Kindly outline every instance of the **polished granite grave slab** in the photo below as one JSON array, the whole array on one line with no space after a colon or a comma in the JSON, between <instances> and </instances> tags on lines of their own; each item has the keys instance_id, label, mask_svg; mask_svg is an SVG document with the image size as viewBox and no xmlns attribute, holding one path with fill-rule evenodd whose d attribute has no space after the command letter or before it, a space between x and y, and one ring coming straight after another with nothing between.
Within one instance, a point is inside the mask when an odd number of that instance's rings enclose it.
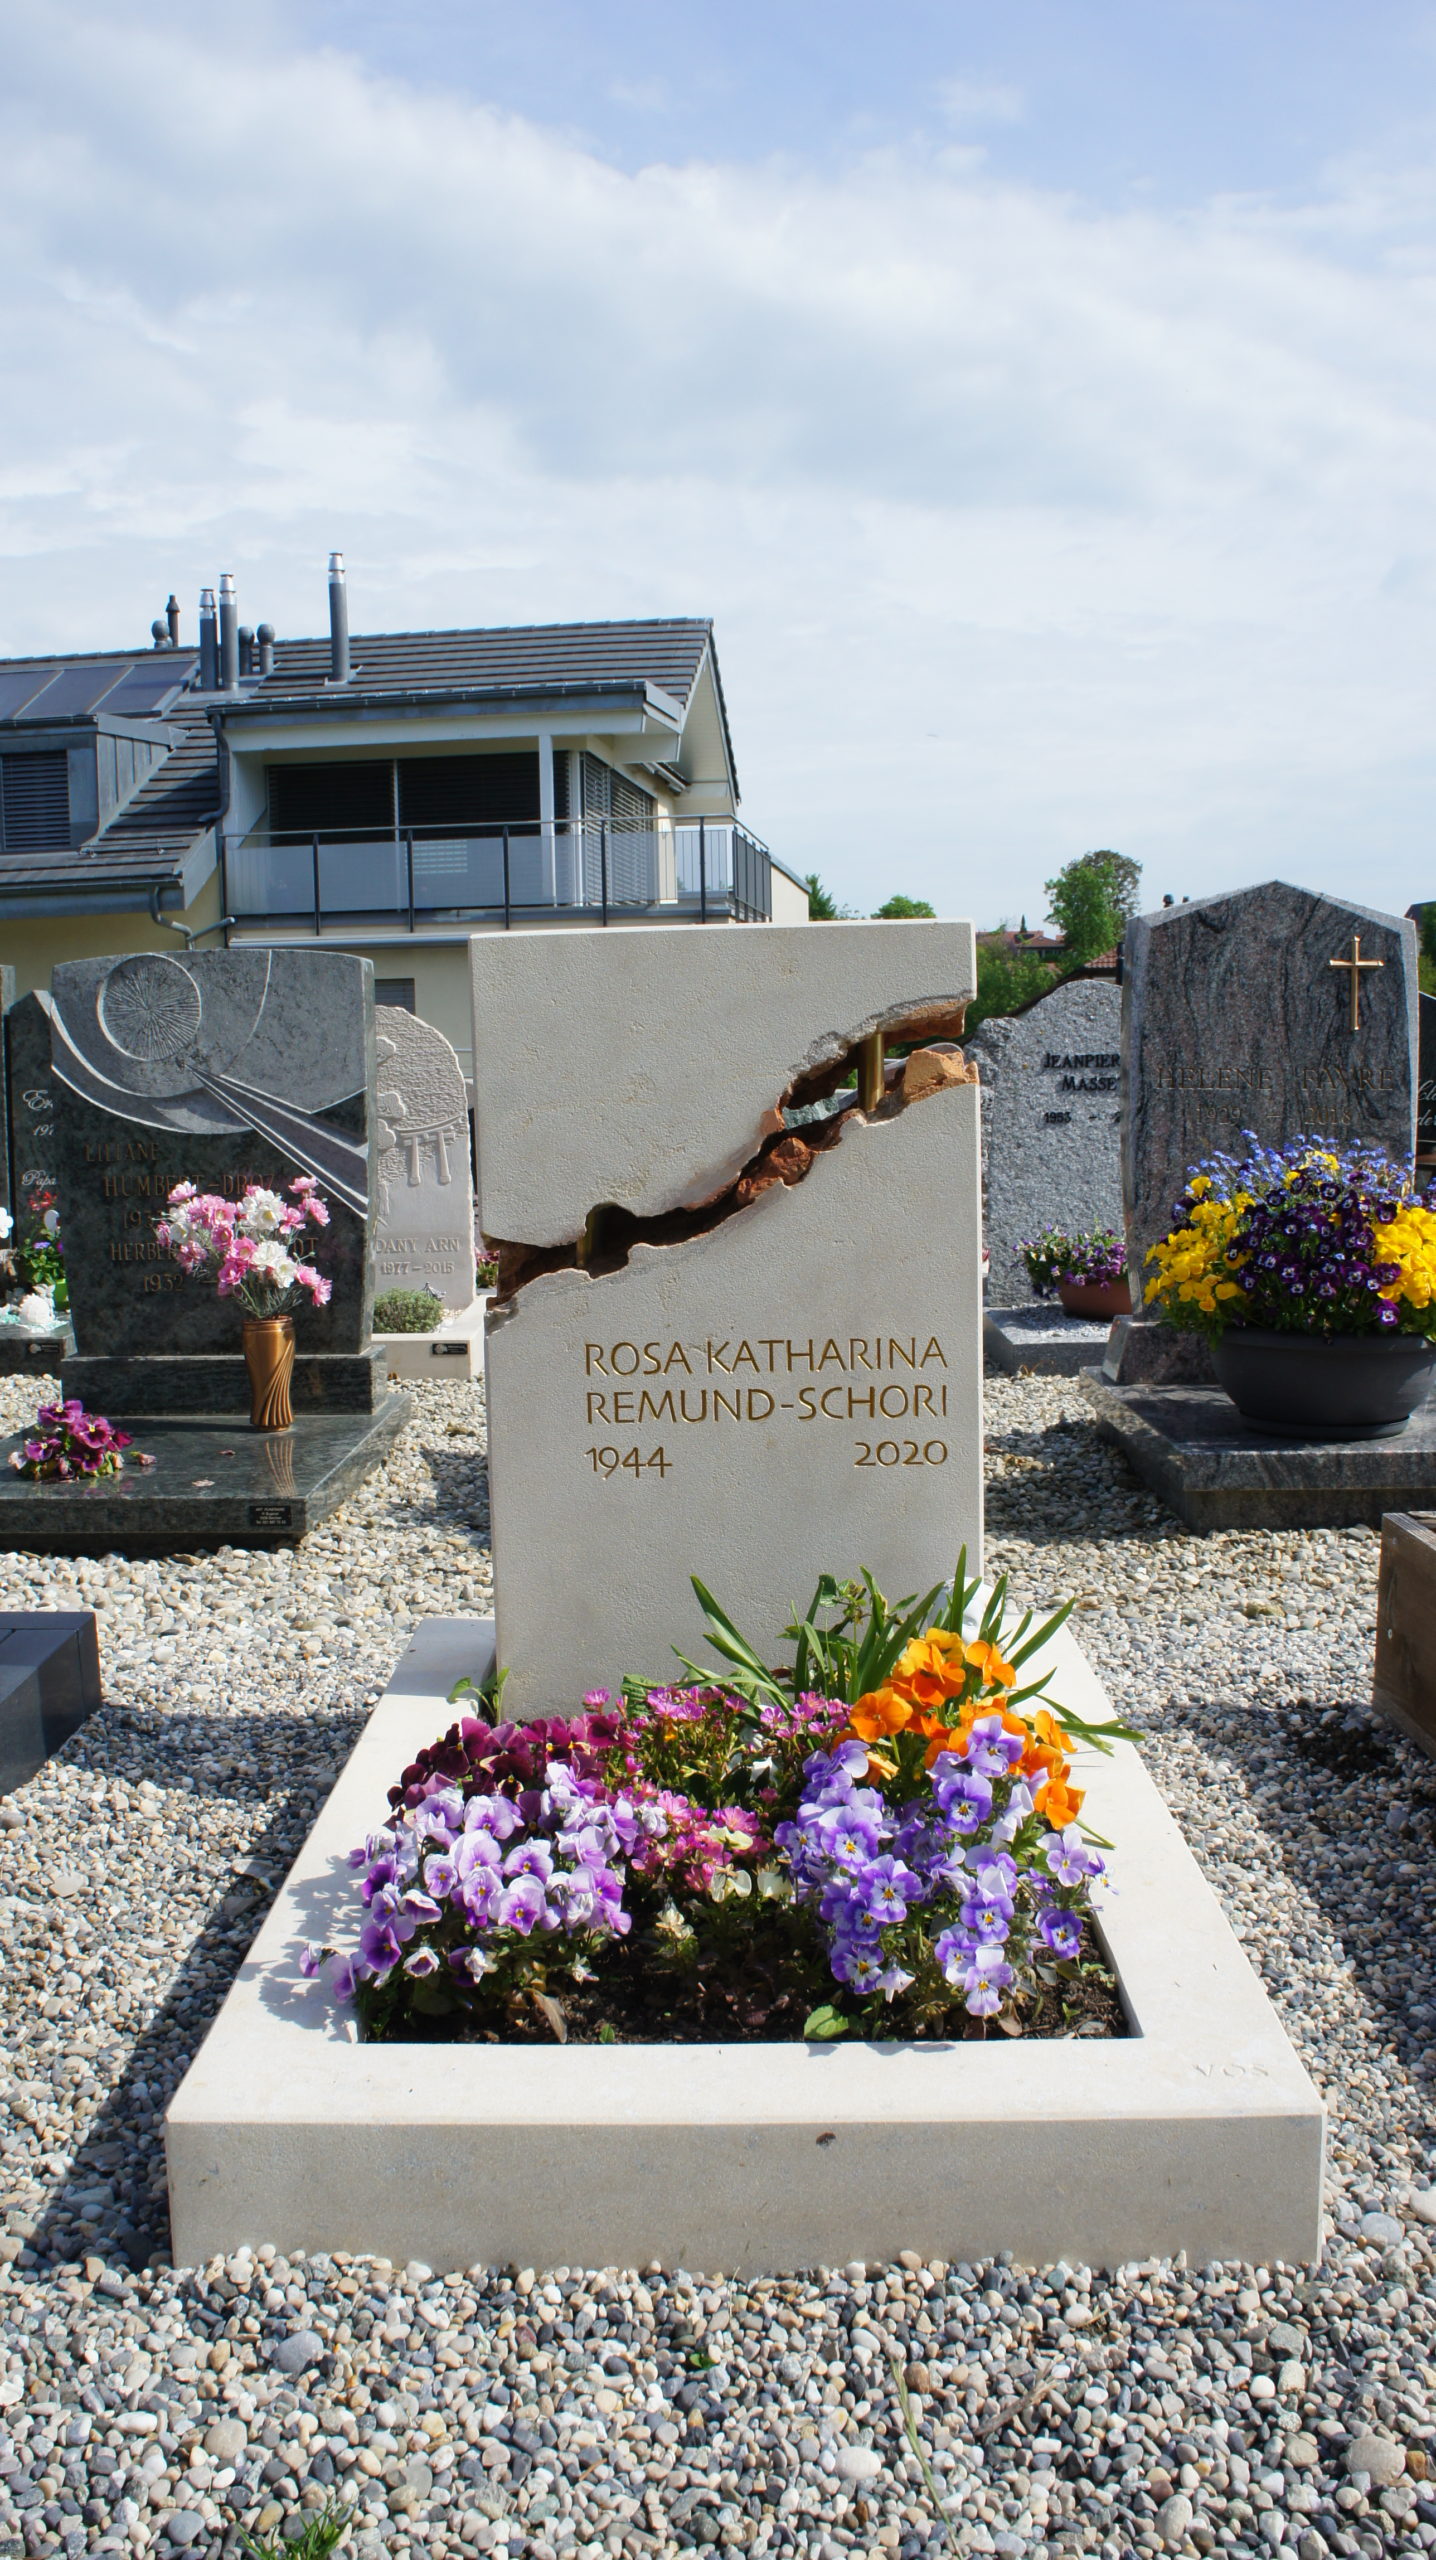
<instances>
[{"instance_id":1,"label":"polished granite grave slab","mask_svg":"<svg viewBox=\"0 0 1436 2560\"><path fill-rule=\"evenodd\" d=\"M16 1475L7 1463L17 1439L0 1442L0 1549L26 1548L50 1552L91 1552L104 1547L171 1549L217 1544L270 1545L294 1543L330 1515L383 1459L412 1410L412 1398L394 1393L374 1413L305 1415L287 1433L254 1434L241 1422L210 1417L163 1417L132 1421L134 1447L123 1475L80 1483L35 1483ZM152 1454L156 1464L143 1469L134 1462L139 1450Z\"/></svg>"},{"instance_id":2,"label":"polished granite grave slab","mask_svg":"<svg viewBox=\"0 0 1436 2560\"><path fill-rule=\"evenodd\" d=\"M1009 1373L1025 1370L1042 1374L1076 1374L1101 1361L1110 1330L1109 1324L1069 1316L1058 1306L1040 1304L984 1310L983 1357L987 1368Z\"/></svg>"},{"instance_id":3,"label":"polished granite grave slab","mask_svg":"<svg viewBox=\"0 0 1436 2560\"><path fill-rule=\"evenodd\" d=\"M1082 1386L1102 1437L1120 1449L1136 1473L1188 1526L1199 1530L1256 1527L1330 1527L1379 1523L1386 1512L1430 1507L1436 1495L1436 1400L1419 1409L1399 1438L1378 1441L1313 1443L1295 1441L1244 1421L1226 1395L1216 1387L1168 1386L1120 1387L1095 1368L1083 1372Z\"/></svg>"}]
</instances>

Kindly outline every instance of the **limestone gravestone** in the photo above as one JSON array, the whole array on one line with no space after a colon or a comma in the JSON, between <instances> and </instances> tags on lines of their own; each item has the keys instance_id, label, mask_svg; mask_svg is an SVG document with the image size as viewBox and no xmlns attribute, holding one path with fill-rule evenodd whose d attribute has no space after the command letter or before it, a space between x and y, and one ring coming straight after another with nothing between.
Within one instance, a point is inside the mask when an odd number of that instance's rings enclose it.
<instances>
[{"instance_id":1,"label":"limestone gravestone","mask_svg":"<svg viewBox=\"0 0 1436 2560\"><path fill-rule=\"evenodd\" d=\"M466 1088L456 1052L442 1034L409 1010L386 1005L378 1007L378 1206L375 1239L375 1290L378 1297L393 1289L430 1290L452 1311L468 1310L475 1296L473 1189Z\"/></svg>"},{"instance_id":2,"label":"limestone gravestone","mask_svg":"<svg viewBox=\"0 0 1436 2560\"><path fill-rule=\"evenodd\" d=\"M989 1018L964 1046L981 1074L985 1241L990 1255L988 1300L995 1307L1028 1303L1034 1296L1019 1251L1022 1240L1050 1225L1075 1233L1105 1226L1120 1231L1122 1209L1119 1136L1121 994L1112 980L1071 980L1015 1016Z\"/></svg>"},{"instance_id":3,"label":"limestone gravestone","mask_svg":"<svg viewBox=\"0 0 1436 2560\"><path fill-rule=\"evenodd\" d=\"M1134 1307L1141 1307L1147 1250L1167 1229L1190 1168L1215 1151L1241 1154L1248 1131L1270 1146L1304 1133L1370 1143L1409 1163L1414 1147L1417 1076L1417 943L1412 922L1274 881L1250 890L1161 910L1128 926L1123 991L1123 1188ZM1133 1318L1107 1357L1109 1377L1209 1375L1204 1345Z\"/></svg>"},{"instance_id":4,"label":"limestone gravestone","mask_svg":"<svg viewBox=\"0 0 1436 2560\"><path fill-rule=\"evenodd\" d=\"M372 965L342 953L256 948L128 956L60 964L52 979L55 1155L77 1354L64 1368L65 1391L108 1413L243 1412L247 1399L236 1304L181 1272L153 1230L175 1182L237 1198L251 1180L279 1189L299 1171L315 1175L333 1218L317 1258L333 1285L329 1306L301 1311L294 1382L295 1409L368 1411L387 1390L373 1355L370 1229L375 1147Z\"/></svg>"},{"instance_id":5,"label":"limestone gravestone","mask_svg":"<svg viewBox=\"0 0 1436 2560\"><path fill-rule=\"evenodd\" d=\"M972 928L939 922L743 928L660 935L638 928L477 938L471 947L482 1228L500 1244L500 1283L488 1324L490 1462L499 1658L511 1671L504 1702L520 1713L546 1712L632 1672L663 1679L702 1638L689 1576L699 1574L762 1649L774 1648L823 1569L847 1576L866 1564L891 1598L921 1591L951 1574L960 1544L976 1562L981 1536L979 1101L975 1085L932 1077L922 1100L882 1086L877 1042L954 1038L975 982ZM838 1092L861 1057L865 1100L823 1122L790 1127L784 1113Z\"/></svg>"}]
</instances>

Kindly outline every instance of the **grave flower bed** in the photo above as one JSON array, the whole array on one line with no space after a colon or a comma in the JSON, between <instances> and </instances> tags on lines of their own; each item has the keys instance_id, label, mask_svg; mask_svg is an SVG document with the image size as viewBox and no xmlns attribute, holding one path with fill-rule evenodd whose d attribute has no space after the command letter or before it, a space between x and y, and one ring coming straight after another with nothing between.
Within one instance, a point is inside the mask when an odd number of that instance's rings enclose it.
<instances>
[{"instance_id":1,"label":"grave flower bed","mask_svg":"<svg viewBox=\"0 0 1436 2560\"><path fill-rule=\"evenodd\" d=\"M952 1587L890 1609L868 1576L844 1586L824 1576L806 1618L790 1629L792 1664L771 1672L696 1581L723 1677L684 1661L685 1685L626 1681L620 1693L589 1692L580 1714L512 1723L497 1717L502 1680L395 1780L388 1819L352 1856L365 1915L350 1949L309 1948L303 1970L327 1968L337 1997L355 2002L366 2037L629 2042L860 2036L886 2039L1123 2032L1117 1992L1093 1934L1093 1894L1105 1872L1099 1844L1084 1833L1070 1756L1074 1738L1105 1744L1126 1729L1063 1716L1020 1668L1068 1613L1034 1630L1030 1613L998 1643L1007 1595L999 1584L970 1635L976 1590L961 1565Z\"/></svg>"}]
</instances>

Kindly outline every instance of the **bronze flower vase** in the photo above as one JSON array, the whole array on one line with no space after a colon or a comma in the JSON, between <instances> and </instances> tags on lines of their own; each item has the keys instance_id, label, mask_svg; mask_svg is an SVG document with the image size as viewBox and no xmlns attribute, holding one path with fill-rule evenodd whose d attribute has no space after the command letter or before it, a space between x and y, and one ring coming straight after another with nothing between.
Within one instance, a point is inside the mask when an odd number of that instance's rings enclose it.
<instances>
[{"instance_id":1,"label":"bronze flower vase","mask_svg":"<svg viewBox=\"0 0 1436 2560\"><path fill-rule=\"evenodd\" d=\"M242 1329L243 1347L250 1388L250 1428L262 1432L282 1431L292 1427L291 1385L295 1353L293 1319L288 1314L265 1318L245 1317Z\"/></svg>"}]
</instances>

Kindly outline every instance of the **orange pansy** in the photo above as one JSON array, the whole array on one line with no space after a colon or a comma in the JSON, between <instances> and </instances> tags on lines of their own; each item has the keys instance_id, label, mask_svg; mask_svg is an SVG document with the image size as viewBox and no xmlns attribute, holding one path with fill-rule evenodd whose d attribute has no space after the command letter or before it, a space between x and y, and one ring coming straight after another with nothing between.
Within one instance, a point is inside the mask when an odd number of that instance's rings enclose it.
<instances>
[{"instance_id":1,"label":"orange pansy","mask_svg":"<svg viewBox=\"0 0 1436 2560\"><path fill-rule=\"evenodd\" d=\"M849 1736L872 1742L905 1729L912 1719L912 1708L888 1687L862 1696L851 1711L848 1729Z\"/></svg>"},{"instance_id":2,"label":"orange pansy","mask_svg":"<svg viewBox=\"0 0 1436 2560\"><path fill-rule=\"evenodd\" d=\"M1061 1831L1076 1820L1083 1802L1085 1791L1072 1788L1060 1780L1054 1780L1049 1784L1042 1806L1043 1815L1054 1831Z\"/></svg>"},{"instance_id":3,"label":"orange pansy","mask_svg":"<svg viewBox=\"0 0 1436 2560\"><path fill-rule=\"evenodd\" d=\"M983 1640L976 1640L963 1645L964 1660L980 1672L989 1684L1011 1689L1017 1685L1017 1671L1003 1659L992 1644Z\"/></svg>"}]
</instances>

